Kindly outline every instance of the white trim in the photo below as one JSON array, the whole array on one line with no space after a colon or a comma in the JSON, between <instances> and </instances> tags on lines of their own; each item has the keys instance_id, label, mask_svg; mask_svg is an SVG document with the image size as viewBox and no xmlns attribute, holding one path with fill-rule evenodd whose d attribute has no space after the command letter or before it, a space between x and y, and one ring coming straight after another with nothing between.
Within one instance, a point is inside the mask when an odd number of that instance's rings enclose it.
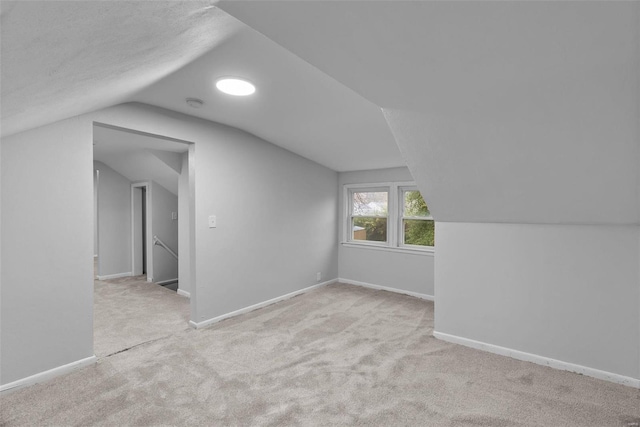
<instances>
[{"instance_id":1,"label":"white trim","mask_svg":"<svg viewBox=\"0 0 640 427\"><path fill-rule=\"evenodd\" d=\"M385 242L379 242L367 241L367 245L376 245L382 247L394 246L395 236L394 229L389 225L395 222L394 216L395 204L393 200L394 190L394 184L389 181L384 183L373 183L345 184L343 188L344 208L346 208L346 216L343 220L343 241L351 243L354 243L352 228L352 221L354 217L352 210L353 206L351 196L353 192L361 191L378 192L387 192L387 215L379 218L387 218L387 238Z\"/></svg>"},{"instance_id":2,"label":"white trim","mask_svg":"<svg viewBox=\"0 0 640 427\"><path fill-rule=\"evenodd\" d=\"M107 275L97 275L98 280L107 280L120 278L125 277L130 277L132 276L132 272L122 272L124 273L119 273Z\"/></svg>"},{"instance_id":3,"label":"white trim","mask_svg":"<svg viewBox=\"0 0 640 427\"><path fill-rule=\"evenodd\" d=\"M250 312L278 302L283 301L317 288L338 282L338 279L335 279L316 284L272 299L262 302L228 313L206 320L199 322L189 321L189 323L193 328L200 329L226 319Z\"/></svg>"},{"instance_id":4,"label":"white trim","mask_svg":"<svg viewBox=\"0 0 640 427\"><path fill-rule=\"evenodd\" d=\"M370 249L389 252L394 253L404 253L416 255L432 256L433 257L435 253L435 248L431 247L417 248L404 246L400 247L394 247L362 243L346 242L341 242L341 246L349 248L366 249Z\"/></svg>"},{"instance_id":5,"label":"white trim","mask_svg":"<svg viewBox=\"0 0 640 427\"><path fill-rule=\"evenodd\" d=\"M135 219L134 199L135 195L134 190L137 188L144 188L145 190L145 231L146 242L145 246L146 254L146 274L151 277L153 274L153 254L152 223L153 219L152 214L152 188L151 181L137 181L132 183L131 184L131 259L132 270L135 271L135 230Z\"/></svg>"},{"instance_id":6,"label":"white trim","mask_svg":"<svg viewBox=\"0 0 640 427\"><path fill-rule=\"evenodd\" d=\"M404 205L403 196L405 191L419 191L415 182L406 181L394 182L343 184L343 213L344 217L340 219L342 226L341 244L348 247L384 250L403 253L412 253L419 252L434 253L435 247L431 246L408 245L404 244L404 233L402 225L404 219L410 219L430 221L435 221L432 216L426 217L404 217ZM388 195L387 206L387 241L379 242L353 239L352 221L354 217L353 213L352 194L358 191L386 191Z\"/></svg>"},{"instance_id":7,"label":"white trim","mask_svg":"<svg viewBox=\"0 0 640 427\"><path fill-rule=\"evenodd\" d=\"M625 376L584 366L558 360L534 354L524 352L478 341L440 332L434 331L433 334L437 339L492 353L513 358L519 360L533 363L557 369L581 374L595 378L640 389L640 379Z\"/></svg>"},{"instance_id":8,"label":"white trim","mask_svg":"<svg viewBox=\"0 0 640 427\"><path fill-rule=\"evenodd\" d=\"M173 278L175 279L171 279L155 282L156 284L161 285L172 283L174 283L178 282L178 278Z\"/></svg>"},{"instance_id":9,"label":"white trim","mask_svg":"<svg viewBox=\"0 0 640 427\"><path fill-rule=\"evenodd\" d=\"M343 278L339 278L338 281L341 283L359 286L377 290L382 290L390 292L402 294L426 300L430 301L434 301L434 296L400 289L372 284L365 282L357 281Z\"/></svg>"},{"instance_id":10,"label":"white trim","mask_svg":"<svg viewBox=\"0 0 640 427\"><path fill-rule=\"evenodd\" d=\"M6 384L0 385L0 392L4 392L46 381L53 378L70 372L77 369L96 363L97 359L95 355L89 357L67 364L27 377Z\"/></svg>"},{"instance_id":11,"label":"white trim","mask_svg":"<svg viewBox=\"0 0 640 427\"><path fill-rule=\"evenodd\" d=\"M189 298L190 298L190 293L181 289L177 289L177 294L184 297Z\"/></svg>"}]
</instances>

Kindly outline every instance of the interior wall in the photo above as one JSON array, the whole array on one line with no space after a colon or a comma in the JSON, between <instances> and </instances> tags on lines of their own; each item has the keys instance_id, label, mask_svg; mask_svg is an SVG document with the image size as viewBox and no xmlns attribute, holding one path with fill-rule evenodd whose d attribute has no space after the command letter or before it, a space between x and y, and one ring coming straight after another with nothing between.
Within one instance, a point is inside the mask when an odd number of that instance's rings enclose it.
<instances>
[{"instance_id":1,"label":"interior wall","mask_svg":"<svg viewBox=\"0 0 640 427\"><path fill-rule=\"evenodd\" d=\"M162 135L193 143L189 174L194 176L193 190L195 203L193 211L194 225L192 280L191 298L193 322L200 322L316 284L316 273L321 272L324 281L337 278L337 172L329 169L237 129L142 104L130 103L81 116L80 120L94 121L153 134ZM217 216L217 228L208 228L208 218L211 214Z\"/></svg>"},{"instance_id":2,"label":"interior wall","mask_svg":"<svg viewBox=\"0 0 640 427\"><path fill-rule=\"evenodd\" d=\"M396 251L345 246L341 244L338 251L339 263L339 278L402 290L429 296L434 296L434 253L420 252L409 253ZM343 192L344 184L392 182L412 182L413 178L407 167L386 169L348 172L339 173L339 186L338 190L339 206L339 240L343 237L344 220L343 216L345 211Z\"/></svg>"},{"instance_id":3,"label":"interior wall","mask_svg":"<svg viewBox=\"0 0 640 427\"><path fill-rule=\"evenodd\" d=\"M152 181L152 195L151 199L152 209L152 235L156 236L175 252L178 250L178 219L172 219L172 213L178 213L178 197L157 183ZM157 283L178 278L178 261L166 250L158 245L153 245L153 281Z\"/></svg>"},{"instance_id":4,"label":"interior wall","mask_svg":"<svg viewBox=\"0 0 640 427\"><path fill-rule=\"evenodd\" d=\"M435 269L438 300L435 313L435 331L592 368L632 378L640 378L639 274L638 269L639 247L637 226L595 226L455 223L437 222L438 248ZM487 242L491 242L491 250L486 250Z\"/></svg>"},{"instance_id":5,"label":"interior wall","mask_svg":"<svg viewBox=\"0 0 640 427\"><path fill-rule=\"evenodd\" d=\"M3 308L2 301L3 300L2 293L2 283L3 277L2 270L1 265L2 267L2 226L3 223L2 218L2 199L1 195L2 185L2 170L0 169L0 310ZM0 311L0 358L2 357L2 344L3 336L2 332L3 330L2 323L3 325L2 319L3 317ZM0 139L0 168L1 168L2 164L2 139ZM3 384L1 374L2 366L0 360L0 384Z\"/></svg>"},{"instance_id":6,"label":"interior wall","mask_svg":"<svg viewBox=\"0 0 640 427\"><path fill-rule=\"evenodd\" d=\"M97 196L98 186L98 174L96 170L94 164L93 179L93 194L94 198L93 209L94 207L93 213L94 235L93 234L94 244L94 255L97 256L98 254L98 200Z\"/></svg>"},{"instance_id":7,"label":"interior wall","mask_svg":"<svg viewBox=\"0 0 640 427\"><path fill-rule=\"evenodd\" d=\"M188 221L189 215L189 152L182 154L181 169L181 173L179 178L178 201L178 252L179 256L178 269L178 276L179 280L178 284L179 290L185 293L190 293L191 283L189 260L191 256L190 252L189 239L190 234Z\"/></svg>"},{"instance_id":8,"label":"interior wall","mask_svg":"<svg viewBox=\"0 0 640 427\"><path fill-rule=\"evenodd\" d=\"M99 170L98 195L98 240L99 244L98 253L98 276L124 275L132 273L131 258L131 181L103 163L94 161L94 169Z\"/></svg>"},{"instance_id":9,"label":"interior wall","mask_svg":"<svg viewBox=\"0 0 640 427\"><path fill-rule=\"evenodd\" d=\"M218 316L317 284L316 275L319 271L325 280L337 279L337 172L331 170L241 131L205 122L194 123L197 132L191 140L195 140L196 208L196 251L197 323ZM209 215L217 216L217 228L209 228L207 221Z\"/></svg>"},{"instance_id":10,"label":"interior wall","mask_svg":"<svg viewBox=\"0 0 640 427\"><path fill-rule=\"evenodd\" d=\"M476 223L480 234L485 228L481 223L511 223L524 234L512 240L514 254L527 251L529 224L558 224L558 231L570 224L601 224L606 231L610 225L638 225L640 220L640 120L640 2L414 2L373 2L365 9L357 2L334 2L331 8L320 2L221 2L220 7L383 108L385 116L407 165L438 222ZM484 233L485 241L469 241L473 254L465 250L463 232L449 245L448 236L437 226L436 285L436 330L451 324L453 315L459 315L461 323L470 317L462 308L469 305L468 291L483 292L480 302L503 317L515 307L526 304L529 295L540 296L540 285L524 277L508 282L511 297L508 301L500 293L507 283L491 281L512 257L501 238ZM552 269L539 278L556 285L553 293L572 293L585 272L613 260L596 245L588 249L576 248L581 257L559 252ZM571 305L545 306L547 319L581 318L585 315L578 299ZM585 339L582 323L564 331L578 350L593 347L594 335ZM558 341L553 346L528 347L531 353L576 356L566 352L566 342ZM597 316L603 328L620 340L616 317ZM486 328L487 338L492 338L491 326L480 316L472 326L476 337ZM627 366L632 353L611 355L613 365ZM523 333L514 327L502 342L518 343ZM604 281L596 292L590 280L583 290L598 295L610 285ZM619 253L622 270L629 272L629 254ZM625 289L620 296L635 301L637 314L639 301ZM446 307L452 308L447 324L441 324ZM621 297L606 294L604 304ZM637 332L624 338L637 343ZM559 268L564 259L573 271ZM439 266L449 266L451 278ZM531 265L524 263L522 271L531 271ZM456 230L456 225L447 224L444 229ZM612 266L604 269L614 275Z\"/></svg>"},{"instance_id":11,"label":"interior wall","mask_svg":"<svg viewBox=\"0 0 640 427\"><path fill-rule=\"evenodd\" d=\"M516 35L530 34L514 45L514 51L502 51L500 57L512 61L519 52L526 52L519 64L527 71L532 49L522 49L527 43L540 44L538 52L563 52L554 60L549 56L535 63L555 72L538 73L514 85L502 84L474 95L470 91L448 92L446 97L432 97L433 105L391 105L383 110L398 145L420 189L433 204L432 214L441 226L437 227L438 247L435 269L437 304L434 331L638 379L640 357L637 243L617 235L622 228L632 235L640 217L638 172L640 43L636 4L618 3L613 7L596 3L528 5L534 8L560 7L562 14L544 13L526 23L542 29L546 20L559 30L533 36L521 27ZM512 33L513 22L502 19L487 27L493 30L507 22ZM539 301L540 311L529 308L531 301ZM539 236L531 236L531 230L539 230ZM497 40L517 40L502 36ZM530 252L533 246L541 253Z\"/></svg>"},{"instance_id":12,"label":"interior wall","mask_svg":"<svg viewBox=\"0 0 640 427\"><path fill-rule=\"evenodd\" d=\"M192 320L202 321L316 284L316 273L320 271L327 280L337 278L337 173L333 171L239 130L140 104L124 104L18 134L2 140L2 321L2 368L0 380L4 384L92 356L93 278L92 195L93 121L194 142L193 190L195 195L193 253L191 269L196 282L191 290ZM218 228L208 228L208 215L218 215ZM43 205L47 211L47 221L42 221Z\"/></svg>"},{"instance_id":13,"label":"interior wall","mask_svg":"<svg viewBox=\"0 0 640 427\"><path fill-rule=\"evenodd\" d=\"M92 136L90 123L80 124L76 118L57 123L2 139L1 182L2 218L1 325L0 383L5 384L44 371L93 356L93 223Z\"/></svg>"}]
</instances>

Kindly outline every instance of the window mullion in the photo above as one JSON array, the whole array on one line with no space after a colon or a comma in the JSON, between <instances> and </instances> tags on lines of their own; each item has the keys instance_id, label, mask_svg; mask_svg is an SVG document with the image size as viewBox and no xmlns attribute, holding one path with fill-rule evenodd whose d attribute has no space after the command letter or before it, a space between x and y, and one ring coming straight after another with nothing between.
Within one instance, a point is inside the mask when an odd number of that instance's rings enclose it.
<instances>
[{"instance_id":1,"label":"window mullion","mask_svg":"<svg viewBox=\"0 0 640 427\"><path fill-rule=\"evenodd\" d=\"M401 187L403 188L398 188L398 197L397 195L399 218L397 226L398 230L398 240L395 247L400 247L404 245L404 224L405 214L404 210L405 206L404 200L405 196L406 187Z\"/></svg>"},{"instance_id":2,"label":"window mullion","mask_svg":"<svg viewBox=\"0 0 640 427\"><path fill-rule=\"evenodd\" d=\"M398 184L394 185L389 185L389 194L388 201L389 199L388 214L388 232L389 236L388 243L390 247L398 247L398 234L400 230L398 228L398 205L399 207L398 198Z\"/></svg>"}]
</instances>

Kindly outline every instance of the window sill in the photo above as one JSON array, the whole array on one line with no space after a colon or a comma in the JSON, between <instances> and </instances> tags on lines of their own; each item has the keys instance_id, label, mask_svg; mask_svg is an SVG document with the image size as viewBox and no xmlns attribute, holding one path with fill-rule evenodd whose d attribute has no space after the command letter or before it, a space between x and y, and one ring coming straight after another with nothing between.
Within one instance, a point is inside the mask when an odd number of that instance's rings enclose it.
<instances>
[{"instance_id":1,"label":"window sill","mask_svg":"<svg viewBox=\"0 0 640 427\"><path fill-rule=\"evenodd\" d=\"M368 249L373 250L390 252L395 253L405 253L415 255L430 256L434 256L435 252L435 247L423 248L394 247L371 244L361 243L345 242L341 242L341 246L348 248Z\"/></svg>"}]
</instances>

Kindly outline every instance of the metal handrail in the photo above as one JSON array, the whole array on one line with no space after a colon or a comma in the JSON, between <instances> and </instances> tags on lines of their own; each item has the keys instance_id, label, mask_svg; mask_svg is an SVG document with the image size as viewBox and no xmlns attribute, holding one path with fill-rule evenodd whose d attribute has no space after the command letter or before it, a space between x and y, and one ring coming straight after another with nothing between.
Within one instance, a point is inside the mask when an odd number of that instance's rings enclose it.
<instances>
[{"instance_id":1,"label":"metal handrail","mask_svg":"<svg viewBox=\"0 0 640 427\"><path fill-rule=\"evenodd\" d=\"M154 235L153 240L154 245L158 245L162 247L167 250L170 254L178 260L178 255L172 250L160 239L156 236L155 237Z\"/></svg>"}]
</instances>

